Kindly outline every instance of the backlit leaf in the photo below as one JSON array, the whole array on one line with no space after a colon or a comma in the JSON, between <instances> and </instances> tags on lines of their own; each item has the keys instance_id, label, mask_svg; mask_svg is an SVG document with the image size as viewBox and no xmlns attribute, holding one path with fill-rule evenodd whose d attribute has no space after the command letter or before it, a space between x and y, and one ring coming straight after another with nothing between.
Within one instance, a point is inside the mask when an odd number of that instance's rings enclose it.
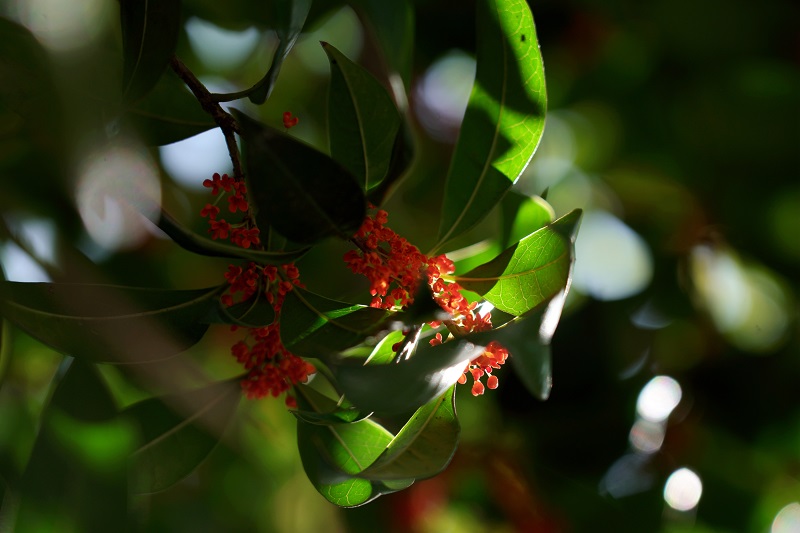
<instances>
[{"instance_id":1,"label":"backlit leaf","mask_svg":"<svg viewBox=\"0 0 800 533\"><path fill-rule=\"evenodd\" d=\"M324 238L335 235L345 239L350 238L361 225L366 213L366 201L363 192L350 173L328 156L297 140L239 113L235 113L241 127L241 135L251 208L260 228L271 227L290 240L302 244L312 244Z\"/></svg>"},{"instance_id":2,"label":"backlit leaf","mask_svg":"<svg viewBox=\"0 0 800 533\"><path fill-rule=\"evenodd\" d=\"M120 10L123 52L123 94L126 101L134 101L145 95L155 86L168 64L170 58L175 51L181 27L180 0L120 0Z\"/></svg>"},{"instance_id":3,"label":"backlit leaf","mask_svg":"<svg viewBox=\"0 0 800 533\"><path fill-rule=\"evenodd\" d=\"M127 111L126 118L135 128L146 144L154 146L165 145L191 137L215 127L215 122L201 107L192 94L173 72L167 72L158 82L150 93L139 101Z\"/></svg>"},{"instance_id":4,"label":"backlit leaf","mask_svg":"<svg viewBox=\"0 0 800 533\"><path fill-rule=\"evenodd\" d=\"M216 302L218 287L193 290L163 290L99 285L4 282L0 288L0 310L8 320L38 340L58 351L86 361L123 364L146 363L169 357L184 351L201 339L208 327L204 322Z\"/></svg>"},{"instance_id":5,"label":"backlit leaf","mask_svg":"<svg viewBox=\"0 0 800 533\"><path fill-rule=\"evenodd\" d=\"M189 475L211 452L217 444L222 433L229 423L241 397L240 387L235 382L225 381L194 391L144 400L129 407L120 413L123 419L130 421L140 430L142 442L133 454L130 467L131 489L134 493L150 493L164 490Z\"/></svg>"},{"instance_id":6,"label":"backlit leaf","mask_svg":"<svg viewBox=\"0 0 800 533\"><path fill-rule=\"evenodd\" d=\"M502 238L503 248L510 246L553 221L555 217L553 209L546 201L537 196L528 196L511 191L502 199L502 204L503 234Z\"/></svg>"},{"instance_id":7,"label":"backlit leaf","mask_svg":"<svg viewBox=\"0 0 800 533\"><path fill-rule=\"evenodd\" d=\"M313 388L305 385L296 385L303 389L299 393L303 395L308 403L316 405L320 409L324 406L328 406L329 410L325 411L316 411L312 409L303 409L291 410L292 414L300 420L308 423L325 425L357 422L368 417L371 413L365 413L354 407L345 399L335 403L329 398Z\"/></svg>"},{"instance_id":8,"label":"backlit leaf","mask_svg":"<svg viewBox=\"0 0 800 533\"><path fill-rule=\"evenodd\" d=\"M574 241L581 214L580 210L575 210L547 226L538 230L507 249L494 259L461 276L453 276L453 280L458 282L463 288L478 293L500 310L518 316L522 315L542 304L565 290L570 280L572 265L574 261Z\"/></svg>"},{"instance_id":9,"label":"backlit leaf","mask_svg":"<svg viewBox=\"0 0 800 533\"><path fill-rule=\"evenodd\" d=\"M366 192L378 185L388 172L394 144L400 125L400 116L388 92L368 71L354 63L332 45L325 42L321 43L330 61L331 75L328 105L331 155L352 173Z\"/></svg>"},{"instance_id":10,"label":"backlit leaf","mask_svg":"<svg viewBox=\"0 0 800 533\"><path fill-rule=\"evenodd\" d=\"M435 250L480 222L505 194L528 164L540 140L543 130L546 105L544 71L531 12L525 0L479 0L477 15L477 66L476 77L447 178L439 238Z\"/></svg>"},{"instance_id":11,"label":"backlit leaf","mask_svg":"<svg viewBox=\"0 0 800 533\"><path fill-rule=\"evenodd\" d=\"M406 479L412 477L416 479L432 477L446 468L455 453L458 444L460 429L455 410L455 385L442 395L431 402L419 408L388 445L386 449L374 463L359 475L367 479L388 480Z\"/></svg>"}]
</instances>

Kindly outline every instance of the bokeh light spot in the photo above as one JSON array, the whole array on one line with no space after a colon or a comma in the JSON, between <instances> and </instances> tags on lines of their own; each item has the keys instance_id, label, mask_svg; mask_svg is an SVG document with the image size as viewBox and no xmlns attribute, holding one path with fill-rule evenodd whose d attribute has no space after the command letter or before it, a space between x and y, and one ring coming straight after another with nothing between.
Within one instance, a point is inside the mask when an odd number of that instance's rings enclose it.
<instances>
[{"instance_id":1,"label":"bokeh light spot","mask_svg":"<svg viewBox=\"0 0 800 533\"><path fill-rule=\"evenodd\" d=\"M83 0L79 1L69 0L18 0L11 5L11 11L17 20L24 25L48 48L58 51L67 51L90 45L99 35L111 13L112 4L104 0Z\"/></svg>"},{"instance_id":2,"label":"bokeh light spot","mask_svg":"<svg viewBox=\"0 0 800 533\"><path fill-rule=\"evenodd\" d=\"M203 190L202 182L216 172L222 173L231 171L231 165L224 137L219 129L215 128L181 141L160 147L161 162L166 171L182 186L195 191Z\"/></svg>"},{"instance_id":3,"label":"bokeh light spot","mask_svg":"<svg viewBox=\"0 0 800 533\"><path fill-rule=\"evenodd\" d=\"M259 41L260 35L256 28L250 27L243 31L233 31L222 28L202 19L192 17L186 23L185 27L189 42L196 55L205 65L214 70L235 68L239 65L253 52Z\"/></svg>"},{"instance_id":4,"label":"bokeh light spot","mask_svg":"<svg viewBox=\"0 0 800 533\"><path fill-rule=\"evenodd\" d=\"M672 473L667 480L664 490L664 498L667 504L674 509L680 511L689 511L695 508L698 504L702 494L702 483L698 475L688 468L681 468Z\"/></svg>"},{"instance_id":5,"label":"bokeh light spot","mask_svg":"<svg viewBox=\"0 0 800 533\"><path fill-rule=\"evenodd\" d=\"M781 509L776 515L771 527L770 533L797 533L800 529L800 503L794 502Z\"/></svg>"},{"instance_id":6,"label":"bokeh light spot","mask_svg":"<svg viewBox=\"0 0 800 533\"><path fill-rule=\"evenodd\" d=\"M464 116L475 77L476 61L461 50L452 50L434 62L425 73L416 88L417 101L416 114L425 130L435 139L443 141L454 141Z\"/></svg>"},{"instance_id":7,"label":"bokeh light spot","mask_svg":"<svg viewBox=\"0 0 800 533\"><path fill-rule=\"evenodd\" d=\"M677 381L670 377L666 376L657 376L652 379L644 386L639 395L637 401L637 414L642 418L651 422L661 422L666 420L681 400L682 394L681 388Z\"/></svg>"}]
</instances>

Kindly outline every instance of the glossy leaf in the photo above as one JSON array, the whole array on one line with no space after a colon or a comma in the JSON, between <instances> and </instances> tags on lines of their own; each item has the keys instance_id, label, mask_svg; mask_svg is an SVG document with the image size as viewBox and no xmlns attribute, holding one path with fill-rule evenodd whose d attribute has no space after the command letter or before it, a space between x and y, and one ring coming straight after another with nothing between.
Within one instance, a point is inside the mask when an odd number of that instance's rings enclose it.
<instances>
[{"instance_id":1,"label":"glossy leaf","mask_svg":"<svg viewBox=\"0 0 800 533\"><path fill-rule=\"evenodd\" d=\"M333 365L331 369L341 390L354 405L364 410L382 414L399 414L414 410L440 396L449 388L457 382L468 362L478 356L483 350L483 346L474 344L464 339L432 347L425 341L411 357L395 364L375 364L361 365L354 361L344 360L339 365Z\"/></svg>"},{"instance_id":2,"label":"glossy leaf","mask_svg":"<svg viewBox=\"0 0 800 533\"><path fill-rule=\"evenodd\" d=\"M278 46L273 56L272 62L264 78L255 85L249 96L251 103L262 104L269 98L283 63L294 45L301 32L311 6L312 0L279 0L269 4L275 18L275 29L279 42Z\"/></svg>"},{"instance_id":3,"label":"glossy leaf","mask_svg":"<svg viewBox=\"0 0 800 533\"><path fill-rule=\"evenodd\" d=\"M581 214L580 210L576 210L535 232L507 249L494 259L461 276L453 277L463 288L478 293L500 310L518 316L525 314L565 290L569 283L574 256L574 241Z\"/></svg>"},{"instance_id":4,"label":"glossy leaf","mask_svg":"<svg viewBox=\"0 0 800 533\"><path fill-rule=\"evenodd\" d=\"M408 487L414 480L403 480L387 484L359 478L355 476L369 466L383 451L394 436L384 428L370 419L350 424L326 425L313 424L298 420L297 429L298 447L305 472L317 491L330 502L343 507L353 507L365 504L381 495ZM322 412L328 411L336 404L332 400L324 401L307 396L301 392L298 396L298 403L301 409Z\"/></svg>"},{"instance_id":5,"label":"glossy leaf","mask_svg":"<svg viewBox=\"0 0 800 533\"><path fill-rule=\"evenodd\" d=\"M335 301L301 289L296 288L287 294L281 310L281 339L286 348L299 356L322 358L335 355L344 350L360 344L368 337L380 331L390 313L385 310L359 305Z\"/></svg>"},{"instance_id":6,"label":"glossy leaf","mask_svg":"<svg viewBox=\"0 0 800 533\"><path fill-rule=\"evenodd\" d=\"M241 135L251 208L260 228L271 227L290 240L302 244L311 244L333 235L348 239L361 225L366 213L366 201L363 192L350 173L328 156L297 140L241 114L235 113L241 128Z\"/></svg>"},{"instance_id":7,"label":"glossy leaf","mask_svg":"<svg viewBox=\"0 0 800 533\"><path fill-rule=\"evenodd\" d=\"M265 251L254 249L248 249L203 237L192 232L180 223L165 211L161 210L159 219L156 223L159 228L177 244L188 251L201 255L215 257L236 258L248 260L263 264L271 264L280 265L293 262L300 258L307 252L309 248L304 248L286 251Z\"/></svg>"},{"instance_id":8,"label":"glossy leaf","mask_svg":"<svg viewBox=\"0 0 800 533\"><path fill-rule=\"evenodd\" d=\"M173 72L167 72L159 81L151 92L126 112L126 121L130 122L146 144L154 146L164 145L183 140L215 127L215 122L201 107L193 95Z\"/></svg>"},{"instance_id":9,"label":"glossy leaf","mask_svg":"<svg viewBox=\"0 0 800 533\"><path fill-rule=\"evenodd\" d=\"M540 140L543 130L546 105L544 71L531 12L525 0L479 0L477 15L477 66L476 77L446 181L441 225L436 250L479 223L502 198L528 164Z\"/></svg>"},{"instance_id":10,"label":"glossy leaf","mask_svg":"<svg viewBox=\"0 0 800 533\"><path fill-rule=\"evenodd\" d=\"M116 420L116 407L108 390L94 366L78 360L67 359L58 371L55 388L42 416L42 424L22 479L21 502L15 531L96 531L113 531L127 518L126 459L134 445L134 432ZM64 431L65 426L71 426L72 431Z\"/></svg>"},{"instance_id":11,"label":"glossy leaf","mask_svg":"<svg viewBox=\"0 0 800 533\"><path fill-rule=\"evenodd\" d=\"M238 406L241 395L240 388L234 381L224 381L195 391L144 400L129 407L120 413L123 419L130 421L140 430L142 442L132 455L130 468L131 490L135 493L151 493L166 489L189 475L214 449Z\"/></svg>"},{"instance_id":12,"label":"glossy leaf","mask_svg":"<svg viewBox=\"0 0 800 533\"><path fill-rule=\"evenodd\" d=\"M217 287L197 290L163 290L97 285L4 282L0 288L0 309L6 318L35 338L58 351L86 361L123 364L146 363L173 356L187 349L201 339L209 326L203 323L216 303Z\"/></svg>"},{"instance_id":13,"label":"glossy leaf","mask_svg":"<svg viewBox=\"0 0 800 533\"><path fill-rule=\"evenodd\" d=\"M331 76L329 93L328 118L331 155L354 175L363 190L367 191L378 185L388 172L394 144L400 125L400 116L388 92L368 71L353 62L328 42L321 42L330 62Z\"/></svg>"},{"instance_id":14,"label":"glossy leaf","mask_svg":"<svg viewBox=\"0 0 800 533\"><path fill-rule=\"evenodd\" d=\"M122 34L123 58L123 94L126 101L135 101L149 92L156 84L166 68L175 50L181 28L180 0L120 0L120 11Z\"/></svg>"},{"instance_id":15,"label":"glossy leaf","mask_svg":"<svg viewBox=\"0 0 800 533\"><path fill-rule=\"evenodd\" d=\"M216 307L212 311L207 321L213 324L218 323L235 325L248 328L258 328L268 326L274 322L276 315L274 308L266 298L263 291L259 291L248 300L240 302L228 307L219 300Z\"/></svg>"},{"instance_id":16,"label":"glossy leaf","mask_svg":"<svg viewBox=\"0 0 800 533\"><path fill-rule=\"evenodd\" d=\"M510 191L502 200L503 235L502 240L504 249L510 246L548 224L552 223L555 217L553 208L544 200L537 196L529 196Z\"/></svg>"},{"instance_id":17,"label":"glossy leaf","mask_svg":"<svg viewBox=\"0 0 800 533\"><path fill-rule=\"evenodd\" d=\"M303 390L300 392L308 402L318 406L329 405L329 410L322 412L311 409L299 409L291 411L293 415L304 422L315 424L326 425L358 422L368 417L371 413L365 413L354 407L345 398L331 405L332 400L310 386L302 385L296 385Z\"/></svg>"},{"instance_id":18,"label":"glossy leaf","mask_svg":"<svg viewBox=\"0 0 800 533\"><path fill-rule=\"evenodd\" d=\"M397 480L412 477L416 479L432 477L444 470L451 460L457 448L460 432L460 428L455 409L455 385L442 395L431 402L419 408L388 445L386 449L376 461L361 473L359 477L382 480Z\"/></svg>"}]
</instances>

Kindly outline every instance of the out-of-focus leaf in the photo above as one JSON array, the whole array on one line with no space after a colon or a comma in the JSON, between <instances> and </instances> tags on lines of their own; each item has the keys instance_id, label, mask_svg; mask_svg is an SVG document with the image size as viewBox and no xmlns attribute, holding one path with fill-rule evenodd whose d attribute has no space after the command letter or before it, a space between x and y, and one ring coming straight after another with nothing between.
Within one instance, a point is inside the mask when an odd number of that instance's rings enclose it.
<instances>
[{"instance_id":1,"label":"out-of-focus leaf","mask_svg":"<svg viewBox=\"0 0 800 533\"><path fill-rule=\"evenodd\" d=\"M307 423L325 425L348 423L352 423L360 421L368 417L371 413L365 413L354 407L346 400L332 404L331 410L322 412L306 409L299 409L291 411L294 416ZM311 387L304 385L296 385L302 388L301 394L303 395L307 403L315 405L319 407L326 405L331 406L331 399Z\"/></svg>"},{"instance_id":2,"label":"out-of-focus leaf","mask_svg":"<svg viewBox=\"0 0 800 533\"><path fill-rule=\"evenodd\" d=\"M235 382L225 381L194 391L145 400L129 407L121 412L121 417L132 422L141 431L141 444L133 453L130 467L131 489L134 493L151 493L166 489L189 475L214 449L238 406L241 395L239 386Z\"/></svg>"},{"instance_id":3,"label":"out-of-focus leaf","mask_svg":"<svg viewBox=\"0 0 800 533\"><path fill-rule=\"evenodd\" d=\"M414 410L440 396L455 383L462 374L468 362L482 353L484 347L465 340L459 340L432 347L427 343L423 343L412 356L397 363L360 365L357 361L346 359L335 365L331 365L331 369L341 390L354 405L366 411L389 415L404 413Z\"/></svg>"},{"instance_id":4,"label":"out-of-focus leaf","mask_svg":"<svg viewBox=\"0 0 800 533\"><path fill-rule=\"evenodd\" d=\"M519 316L526 313L565 290L569 283L574 256L574 241L581 215L580 210L575 210L552 223L538 230L507 249L494 259L461 276L453 277L463 288L478 293L502 311Z\"/></svg>"},{"instance_id":5,"label":"out-of-focus leaf","mask_svg":"<svg viewBox=\"0 0 800 533\"><path fill-rule=\"evenodd\" d=\"M308 248L285 251L264 251L251 248L247 249L202 237L192 232L180 223L165 211L161 210L159 219L155 224L177 244L188 251L201 255L213 257L240 258L264 264L271 264L280 265L293 262L300 258L307 252Z\"/></svg>"},{"instance_id":6,"label":"out-of-focus leaf","mask_svg":"<svg viewBox=\"0 0 800 533\"><path fill-rule=\"evenodd\" d=\"M264 78L254 86L254 90L249 96L250 101L256 104L262 104L269 98L283 63L294 45L301 32L311 6L312 0L279 0L270 4L274 17L274 28L279 39L279 44L273 56L272 63Z\"/></svg>"},{"instance_id":7,"label":"out-of-focus leaf","mask_svg":"<svg viewBox=\"0 0 800 533\"><path fill-rule=\"evenodd\" d=\"M87 361L123 364L146 363L170 357L188 349L202 338L208 327L204 322L214 306L218 288L191 290L161 290L99 285L4 282L0 288L0 310L7 319L43 343L62 353Z\"/></svg>"},{"instance_id":8,"label":"out-of-focus leaf","mask_svg":"<svg viewBox=\"0 0 800 533\"><path fill-rule=\"evenodd\" d=\"M311 424L298 419L297 427L298 447L305 472L317 491L330 502L343 507L353 507L365 504L381 495L405 488L413 483L413 478L385 484L355 477L377 459L394 437L384 428L370 419L348 424L326 425ZM303 389L299 389L298 404L303 410L323 412L329 411L336 405L332 400L324 401L303 394Z\"/></svg>"},{"instance_id":9,"label":"out-of-focus leaf","mask_svg":"<svg viewBox=\"0 0 800 533\"><path fill-rule=\"evenodd\" d=\"M481 221L515 182L530 160L542 136L546 106L544 71L531 12L525 0L480 0L477 4L477 65L476 78L446 181L441 225L436 250Z\"/></svg>"},{"instance_id":10,"label":"out-of-focus leaf","mask_svg":"<svg viewBox=\"0 0 800 533\"><path fill-rule=\"evenodd\" d=\"M120 0L120 11L122 34L123 58L123 95L126 101L135 101L149 92L157 83L175 50L181 27L180 0Z\"/></svg>"},{"instance_id":11,"label":"out-of-focus leaf","mask_svg":"<svg viewBox=\"0 0 800 533\"><path fill-rule=\"evenodd\" d=\"M502 199L503 238L502 236L503 249L510 246L553 221L555 217L553 208L540 197L531 197L511 191Z\"/></svg>"},{"instance_id":12,"label":"out-of-focus leaf","mask_svg":"<svg viewBox=\"0 0 800 533\"><path fill-rule=\"evenodd\" d=\"M202 109L196 99L174 73L168 71L158 82L151 92L126 111L126 118L133 126L146 144L154 146L165 145L185 139L216 127L214 120Z\"/></svg>"},{"instance_id":13,"label":"out-of-focus leaf","mask_svg":"<svg viewBox=\"0 0 800 533\"><path fill-rule=\"evenodd\" d=\"M135 444L133 431L116 420L116 408L109 392L94 367L78 360L67 360L60 370L54 392L42 416L42 425L22 480L21 503L14 531L114 531L125 521L127 514L127 487L125 469L127 456Z\"/></svg>"},{"instance_id":14,"label":"out-of-focus leaf","mask_svg":"<svg viewBox=\"0 0 800 533\"><path fill-rule=\"evenodd\" d=\"M406 0L397 0L390 2L379 0L354 0L351 4L378 41L382 52L386 60L389 73L397 72L403 81L407 90L410 82L413 54L414 32L414 10L410 2Z\"/></svg>"},{"instance_id":15,"label":"out-of-focus leaf","mask_svg":"<svg viewBox=\"0 0 800 533\"><path fill-rule=\"evenodd\" d=\"M460 427L455 410L455 384L448 391L431 402L419 408L393 439L379 458L358 476L369 479L386 480L416 479L432 477L446 468L456 451L460 433Z\"/></svg>"},{"instance_id":16,"label":"out-of-focus leaf","mask_svg":"<svg viewBox=\"0 0 800 533\"><path fill-rule=\"evenodd\" d=\"M241 127L241 135L251 208L260 228L271 227L292 241L303 244L311 244L334 234L347 240L361 225L366 213L366 200L363 192L349 171L324 154L299 141L239 113L235 113Z\"/></svg>"},{"instance_id":17,"label":"out-of-focus leaf","mask_svg":"<svg viewBox=\"0 0 800 533\"><path fill-rule=\"evenodd\" d=\"M322 46L330 60L331 76L328 105L331 155L352 173L366 192L380 183L388 172L395 141L400 125L400 117L392 99L384 87L365 69L354 63L332 45L323 41Z\"/></svg>"},{"instance_id":18,"label":"out-of-focus leaf","mask_svg":"<svg viewBox=\"0 0 800 533\"><path fill-rule=\"evenodd\" d=\"M267 326L273 323L276 315L274 308L266 298L263 291L260 290L249 299L235 304L229 307L218 300L218 305L211 312L207 320L208 323L215 324L219 323L235 325L250 328L258 328Z\"/></svg>"},{"instance_id":19,"label":"out-of-focus leaf","mask_svg":"<svg viewBox=\"0 0 800 533\"><path fill-rule=\"evenodd\" d=\"M329 299L301 289L296 288L287 294L281 310L281 338L284 346L296 355L321 358L334 355L348 348L358 345L368 337L377 333L390 315L388 311L361 305L350 304Z\"/></svg>"}]
</instances>

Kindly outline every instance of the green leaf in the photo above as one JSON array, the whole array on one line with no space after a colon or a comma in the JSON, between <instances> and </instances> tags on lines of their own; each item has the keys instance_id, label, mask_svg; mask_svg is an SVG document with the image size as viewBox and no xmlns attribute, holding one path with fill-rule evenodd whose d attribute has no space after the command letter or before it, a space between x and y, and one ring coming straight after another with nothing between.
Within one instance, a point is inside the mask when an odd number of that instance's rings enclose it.
<instances>
[{"instance_id":1,"label":"green leaf","mask_svg":"<svg viewBox=\"0 0 800 533\"><path fill-rule=\"evenodd\" d=\"M197 100L176 75L170 71L161 78L151 92L127 110L125 119L135 128L146 144L153 146L165 145L191 137L215 127L215 122L201 107Z\"/></svg>"},{"instance_id":2,"label":"green leaf","mask_svg":"<svg viewBox=\"0 0 800 533\"><path fill-rule=\"evenodd\" d=\"M286 251L265 251L254 249L248 249L205 238L193 233L162 209L156 225L177 244L188 251L207 256L250 260L259 263L280 265L294 262L305 254L309 248L305 248Z\"/></svg>"},{"instance_id":3,"label":"green leaf","mask_svg":"<svg viewBox=\"0 0 800 533\"><path fill-rule=\"evenodd\" d=\"M123 364L146 363L170 357L188 349L202 338L209 326L203 322L214 306L219 287L191 290L170 290L148 289L102 285L4 282L0 287L0 310L7 319L43 343L58 351L86 361Z\"/></svg>"},{"instance_id":4,"label":"green leaf","mask_svg":"<svg viewBox=\"0 0 800 533\"><path fill-rule=\"evenodd\" d=\"M385 310L332 300L298 288L294 289L286 295L281 311L281 338L285 347L297 355L305 357L325 358L362 343L366 338L380 331L391 313Z\"/></svg>"},{"instance_id":5,"label":"green leaf","mask_svg":"<svg viewBox=\"0 0 800 533\"><path fill-rule=\"evenodd\" d=\"M228 307L219 300L216 307L212 311L210 315L207 319L208 323L216 324L218 323L235 325L248 328L258 328L268 326L274 322L276 315L274 308L265 297L263 290L260 290L248 300L240 302Z\"/></svg>"},{"instance_id":6,"label":"green leaf","mask_svg":"<svg viewBox=\"0 0 800 533\"><path fill-rule=\"evenodd\" d=\"M565 290L569 283L574 259L574 240L581 215L580 210L575 210L547 226L538 230L507 249L494 259L461 276L453 276L452 280L457 282L465 289L478 293L500 310L518 316L525 314Z\"/></svg>"},{"instance_id":7,"label":"green leaf","mask_svg":"<svg viewBox=\"0 0 800 533\"><path fill-rule=\"evenodd\" d=\"M350 424L326 425L313 424L298 420L297 429L298 446L304 469L309 479L319 493L332 503L344 507L353 507L365 504L384 494L405 488L413 483L413 479L408 479L393 483L385 484L355 477L377 459L394 437L393 435L374 421L368 419ZM302 409L322 412L329 411L335 403L331 400L323 401L307 396L301 392L298 396L298 404Z\"/></svg>"},{"instance_id":8,"label":"green leaf","mask_svg":"<svg viewBox=\"0 0 800 533\"><path fill-rule=\"evenodd\" d=\"M531 159L543 132L546 103L544 71L531 12L525 0L479 0L477 15L477 66L476 77L446 181L443 209L437 250L449 241L478 224L516 181Z\"/></svg>"},{"instance_id":9,"label":"green leaf","mask_svg":"<svg viewBox=\"0 0 800 533\"><path fill-rule=\"evenodd\" d=\"M120 8L123 54L123 94L126 101L135 101L149 92L157 83L175 50L181 27L180 0L120 0Z\"/></svg>"},{"instance_id":10,"label":"green leaf","mask_svg":"<svg viewBox=\"0 0 800 533\"><path fill-rule=\"evenodd\" d=\"M251 209L260 228L272 228L290 240L302 244L312 244L329 236L336 235L344 239L350 238L361 225L366 214L366 200L362 190L348 171L329 157L297 140L239 113L235 113L240 125L243 150Z\"/></svg>"},{"instance_id":11,"label":"green leaf","mask_svg":"<svg viewBox=\"0 0 800 533\"><path fill-rule=\"evenodd\" d=\"M312 0L280 0L269 5L275 17L275 29L279 42L269 69L263 79L256 84L249 96L250 101L255 104L263 104L269 97L273 89L282 65L295 43L301 32L311 6Z\"/></svg>"},{"instance_id":12,"label":"green leaf","mask_svg":"<svg viewBox=\"0 0 800 533\"><path fill-rule=\"evenodd\" d=\"M328 112L329 134L331 155L354 175L364 191L375 188L388 173L394 145L400 126L400 116L388 92L368 71L354 63L332 45L322 41L322 46L328 56L331 72Z\"/></svg>"},{"instance_id":13,"label":"green leaf","mask_svg":"<svg viewBox=\"0 0 800 533\"><path fill-rule=\"evenodd\" d=\"M135 433L116 419L116 407L110 394L94 366L68 358L57 373L55 389L42 417L42 425L22 480L22 498L15 531L115 531L127 518L127 499L125 465L128 455L135 444Z\"/></svg>"},{"instance_id":14,"label":"green leaf","mask_svg":"<svg viewBox=\"0 0 800 533\"><path fill-rule=\"evenodd\" d=\"M407 91L411 80L414 43L414 10L412 4L406 0L395 0L391 2L386 2L382 0L355 0L350 3L379 43L382 54L387 64L387 70L391 73L395 72L399 74L404 83Z\"/></svg>"},{"instance_id":15,"label":"green leaf","mask_svg":"<svg viewBox=\"0 0 800 533\"><path fill-rule=\"evenodd\" d=\"M350 404L346 399L342 399L331 407L326 412L320 412L310 409L299 409L291 411L293 415L304 422L315 424L326 425L358 422L368 417L371 413L364 413ZM331 406L331 399L309 386L303 385L296 385L296 388L303 388L297 394L302 394L306 401L314 405L321 406L325 405Z\"/></svg>"},{"instance_id":16,"label":"green leaf","mask_svg":"<svg viewBox=\"0 0 800 533\"><path fill-rule=\"evenodd\" d=\"M451 460L457 448L460 432L460 426L456 417L455 404L455 384L448 391L431 402L419 408L390 443L378 459L358 476L368 479L387 480L399 480L411 477L416 479L432 477L444 470Z\"/></svg>"},{"instance_id":17,"label":"green leaf","mask_svg":"<svg viewBox=\"0 0 800 533\"><path fill-rule=\"evenodd\" d=\"M541 197L524 195L511 191L502 200L503 235L502 240L503 248L507 248L537 230L553 222L555 216L553 208Z\"/></svg>"},{"instance_id":18,"label":"green leaf","mask_svg":"<svg viewBox=\"0 0 800 533\"><path fill-rule=\"evenodd\" d=\"M199 466L215 447L233 415L241 397L240 389L234 381L224 381L193 391L148 399L133 405L122 411L121 416L140 429L142 442L132 455L130 469L132 492L140 494L162 491L183 479Z\"/></svg>"},{"instance_id":19,"label":"green leaf","mask_svg":"<svg viewBox=\"0 0 800 533\"><path fill-rule=\"evenodd\" d=\"M375 364L361 365L354 361L345 359L336 365L331 365L331 369L342 392L356 406L363 410L383 414L399 414L414 410L440 396L457 381L462 374L468 362L480 355L484 348L466 340L455 340L432 348L426 341L409 358L393 364Z\"/></svg>"}]
</instances>

